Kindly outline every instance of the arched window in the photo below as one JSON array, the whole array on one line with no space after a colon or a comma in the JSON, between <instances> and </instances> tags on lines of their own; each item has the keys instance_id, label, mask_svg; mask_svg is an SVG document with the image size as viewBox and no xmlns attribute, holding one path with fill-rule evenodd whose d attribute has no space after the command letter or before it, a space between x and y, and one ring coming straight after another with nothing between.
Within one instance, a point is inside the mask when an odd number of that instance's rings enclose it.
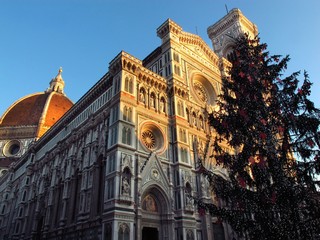
<instances>
[{"instance_id":1,"label":"arched window","mask_svg":"<svg viewBox=\"0 0 320 240\"><path fill-rule=\"evenodd\" d=\"M183 103L180 101L179 100L177 106L178 110L177 108L178 112L178 115L184 117L183 107Z\"/></svg>"},{"instance_id":2,"label":"arched window","mask_svg":"<svg viewBox=\"0 0 320 240\"><path fill-rule=\"evenodd\" d=\"M128 113L127 111L127 121L132 122L132 108L131 107L127 109Z\"/></svg>"},{"instance_id":3,"label":"arched window","mask_svg":"<svg viewBox=\"0 0 320 240\"><path fill-rule=\"evenodd\" d=\"M181 147L180 152L181 161L185 163L188 163L188 150L186 148L182 148Z\"/></svg>"},{"instance_id":4,"label":"arched window","mask_svg":"<svg viewBox=\"0 0 320 240\"><path fill-rule=\"evenodd\" d=\"M3 205L2 207L1 214L4 214L6 209L6 205Z\"/></svg>"},{"instance_id":5,"label":"arched window","mask_svg":"<svg viewBox=\"0 0 320 240\"><path fill-rule=\"evenodd\" d=\"M26 197L27 193L26 191L23 192L22 201L25 202L26 201Z\"/></svg>"},{"instance_id":6,"label":"arched window","mask_svg":"<svg viewBox=\"0 0 320 240\"><path fill-rule=\"evenodd\" d=\"M123 109L123 120L125 121L132 122L132 108L130 107L124 106Z\"/></svg>"},{"instance_id":7,"label":"arched window","mask_svg":"<svg viewBox=\"0 0 320 240\"><path fill-rule=\"evenodd\" d=\"M131 145L131 128L127 127L123 127L122 130L122 143L129 145Z\"/></svg>"},{"instance_id":8,"label":"arched window","mask_svg":"<svg viewBox=\"0 0 320 240\"><path fill-rule=\"evenodd\" d=\"M128 121L128 110L127 106L124 106L123 109L123 119L124 121Z\"/></svg>"},{"instance_id":9,"label":"arched window","mask_svg":"<svg viewBox=\"0 0 320 240\"><path fill-rule=\"evenodd\" d=\"M122 143L126 144L126 134L127 136L126 129L127 131L126 127L123 127L122 130Z\"/></svg>"},{"instance_id":10,"label":"arched window","mask_svg":"<svg viewBox=\"0 0 320 240\"><path fill-rule=\"evenodd\" d=\"M121 223L119 227L118 236L118 240L129 240L129 236L130 232L129 226L125 223Z\"/></svg>"},{"instance_id":11,"label":"arched window","mask_svg":"<svg viewBox=\"0 0 320 240\"><path fill-rule=\"evenodd\" d=\"M133 93L133 81L134 80L130 79L129 84L129 93L133 94L131 93Z\"/></svg>"},{"instance_id":12,"label":"arched window","mask_svg":"<svg viewBox=\"0 0 320 240\"><path fill-rule=\"evenodd\" d=\"M186 107L186 110L187 120L190 125L190 113L188 109Z\"/></svg>"},{"instance_id":13,"label":"arched window","mask_svg":"<svg viewBox=\"0 0 320 240\"><path fill-rule=\"evenodd\" d=\"M127 76L125 79L125 91L129 92L129 79Z\"/></svg>"},{"instance_id":14,"label":"arched window","mask_svg":"<svg viewBox=\"0 0 320 240\"><path fill-rule=\"evenodd\" d=\"M132 95L133 91L133 82L132 78L126 77L125 80L125 91L131 93Z\"/></svg>"}]
</instances>

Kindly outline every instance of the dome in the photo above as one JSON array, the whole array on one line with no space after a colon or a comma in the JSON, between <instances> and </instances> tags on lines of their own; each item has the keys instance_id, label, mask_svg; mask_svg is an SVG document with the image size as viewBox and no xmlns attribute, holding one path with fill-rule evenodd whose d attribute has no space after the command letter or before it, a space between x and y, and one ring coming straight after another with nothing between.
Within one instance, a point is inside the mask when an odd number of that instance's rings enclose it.
<instances>
[{"instance_id":1,"label":"dome","mask_svg":"<svg viewBox=\"0 0 320 240\"><path fill-rule=\"evenodd\" d=\"M22 127L32 128L33 130L28 132L32 135L27 137L32 137L39 138L67 112L71 108L73 104L71 100L63 93L64 83L61 74L62 70L60 69L58 74L55 78L51 80L49 88L45 91L41 93L37 93L28 95L18 100L9 107L3 115L0 121L0 128L24 128Z\"/></svg>"}]
</instances>

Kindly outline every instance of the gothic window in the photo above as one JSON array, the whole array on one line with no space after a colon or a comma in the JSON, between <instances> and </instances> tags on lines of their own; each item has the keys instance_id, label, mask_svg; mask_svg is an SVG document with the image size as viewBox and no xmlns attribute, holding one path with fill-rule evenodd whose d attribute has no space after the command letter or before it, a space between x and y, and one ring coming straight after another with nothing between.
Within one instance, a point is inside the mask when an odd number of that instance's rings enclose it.
<instances>
[{"instance_id":1,"label":"gothic window","mask_svg":"<svg viewBox=\"0 0 320 240\"><path fill-rule=\"evenodd\" d=\"M107 188L108 186L107 193L107 199L111 199L114 198L114 185L115 183L114 178L111 178L107 180Z\"/></svg>"},{"instance_id":2,"label":"gothic window","mask_svg":"<svg viewBox=\"0 0 320 240\"><path fill-rule=\"evenodd\" d=\"M174 51L173 56L174 61L179 62L179 54L175 52Z\"/></svg>"},{"instance_id":3,"label":"gothic window","mask_svg":"<svg viewBox=\"0 0 320 240\"><path fill-rule=\"evenodd\" d=\"M131 128L127 127L123 127L122 130L122 143L129 145L131 145Z\"/></svg>"},{"instance_id":4,"label":"gothic window","mask_svg":"<svg viewBox=\"0 0 320 240\"><path fill-rule=\"evenodd\" d=\"M185 129L180 129L179 131L179 135L180 141L181 141L186 143L187 142L187 138L186 131Z\"/></svg>"},{"instance_id":5,"label":"gothic window","mask_svg":"<svg viewBox=\"0 0 320 240\"><path fill-rule=\"evenodd\" d=\"M1 214L4 214L6 209L6 205L3 205L2 207Z\"/></svg>"},{"instance_id":6,"label":"gothic window","mask_svg":"<svg viewBox=\"0 0 320 240\"><path fill-rule=\"evenodd\" d=\"M119 78L115 78L114 81L114 95L119 92L120 88L120 83Z\"/></svg>"},{"instance_id":7,"label":"gothic window","mask_svg":"<svg viewBox=\"0 0 320 240\"><path fill-rule=\"evenodd\" d=\"M26 201L26 197L27 193L25 190L23 193L22 200L22 202L25 202Z\"/></svg>"},{"instance_id":8,"label":"gothic window","mask_svg":"<svg viewBox=\"0 0 320 240\"><path fill-rule=\"evenodd\" d=\"M183 118L184 116L184 110L182 101L179 100L177 104L177 111L178 115L182 116Z\"/></svg>"},{"instance_id":9,"label":"gothic window","mask_svg":"<svg viewBox=\"0 0 320 240\"><path fill-rule=\"evenodd\" d=\"M181 209L181 196L179 190L175 191L175 197L176 205L176 209Z\"/></svg>"},{"instance_id":10,"label":"gothic window","mask_svg":"<svg viewBox=\"0 0 320 240\"><path fill-rule=\"evenodd\" d=\"M170 64L166 66L165 69L165 75L167 76L171 75L171 65Z\"/></svg>"},{"instance_id":11,"label":"gothic window","mask_svg":"<svg viewBox=\"0 0 320 240\"><path fill-rule=\"evenodd\" d=\"M26 177L26 185L28 185L30 181L30 178L28 177Z\"/></svg>"},{"instance_id":12,"label":"gothic window","mask_svg":"<svg viewBox=\"0 0 320 240\"><path fill-rule=\"evenodd\" d=\"M115 152L113 153L110 155L109 154L108 165L108 173L115 171L115 159L116 155Z\"/></svg>"},{"instance_id":13,"label":"gothic window","mask_svg":"<svg viewBox=\"0 0 320 240\"><path fill-rule=\"evenodd\" d=\"M128 110L127 106L124 106L123 111L123 119L124 121L128 121L128 118L127 113L128 115Z\"/></svg>"},{"instance_id":14,"label":"gothic window","mask_svg":"<svg viewBox=\"0 0 320 240\"><path fill-rule=\"evenodd\" d=\"M178 75L180 75L180 67L178 65L174 65L174 73Z\"/></svg>"},{"instance_id":15,"label":"gothic window","mask_svg":"<svg viewBox=\"0 0 320 240\"><path fill-rule=\"evenodd\" d=\"M170 60L170 52L168 52L170 51L166 52L164 56L165 56L165 63L169 62Z\"/></svg>"},{"instance_id":16,"label":"gothic window","mask_svg":"<svg viewBox=\"0 0 320 240\"><path fill-rule=\"evenodd\" d=\"M132 95L133 91L133 82L132 78L126 77L125 80L125 91L131 93Z\"/></svg>"},{"instance_id":17,"label":"gothic window","mask_svg":"<svg viewBox=\"0 0 320 240\"><path fill-rule=\"evenodd\" d=\"M132 108L130 107L126 110L128 110L127 115L127 121L132 122Z\"/></svg>"},{"instance_id":18,"label":"gothic window","mask_svg":"<svg viewBox=\"0 0 320 240\"><path fill-rule=\"evenodd\" d=\"M125 121L132 122L132 108L130 107L124 106L123 109L123 120Z\"/></svg>"},{"instance_id":19,"label":"gothic window","mask_svg":"<svg viewBox=\"0 0 320 240\"><path fill-rule=\"evenodd\" d=\"M181 147L180 152L181 161L185 163L188 163L188 150L186 148L182 148Z\"/></svg>"},{"instance_id":20,"label":"gothic window","mask_svg":"<svg viewBox=\"0 0 320 240\"><path fill-rule=\"evenodd\" d=\"M23 209L24 208L20 207L18 217L22 217L23 213Z\"/></svg>"},{"instance_id":21,"label":"gothic window","mask_svg":"<svg viewBox=\"0 0 320 240\"><path fill-rule=\"evenodd\" d=\"M123 170L122 175L122 182L121 193L124 195L130 195L131 193L131 173L129 168L127 167Z\"/></svg>"},{"instance_id":22,"label":"gothic window","mask_svg":"<svg viewBox=\"0 0 320 240\"><path fill-rule=\"evenodd\" d=\"M97 186L98 191L96 201L96 211L97 215L101 214L103 207L104 197L104 193L105 175L105 161L103 161L103 157L104 156L100 155L97 160L97 163L98 167L96 168L94 176L95 180L95 186Z\"/></svg>"},{"instance_id":23,"label":"gothic window","mask_svg":"<svg viewBox=\"0 0 320 240\"><path fill-rule=\"evenodd\" d=\"M112 119L111 123L113 123L118 120L119 112L119 106L117 105L113 107L111 111L112 111Z\"/></svg>"},{"instance_id":24,"label":"gothic window","mask_svg":"<svg viewBox=\"0 0 320 240\"><path fill-rule=\"evenodd\" d=\"M130 230L128 225L124 223L121 223L119 227L118 236L118 240L129 240L129 238Z\"/></svg>"},{"instance_id":25,"label":"gothic window","mask_svg":"<svg viewBox=\"0 0 320 240\"><path fill-rule=\"evenodd\" d=\"M117 142L118 132L118 128L117 126L110 129L110 146L115 144Z\"/></svg>"},{"instance_id":26,"label":"gothic window","mask_svg":"<svg viewBox=\"0 0 320 240\"><path fill-rule=\"evenodd\" d=\"M19 222L17 223L16 224L15 232L16 234L19 233L20 227L20 223Z\"/></svg>"},{"instance_id":27,"label":"gothic window","mask_svg":"<svg viewBox=\"0 0 320 240\"><path fill-rule=\"evenodd\" d=\"M188 109L186 107L186 110L187 120L190 125L190 113Z\"/></svg>"}]
</instances>

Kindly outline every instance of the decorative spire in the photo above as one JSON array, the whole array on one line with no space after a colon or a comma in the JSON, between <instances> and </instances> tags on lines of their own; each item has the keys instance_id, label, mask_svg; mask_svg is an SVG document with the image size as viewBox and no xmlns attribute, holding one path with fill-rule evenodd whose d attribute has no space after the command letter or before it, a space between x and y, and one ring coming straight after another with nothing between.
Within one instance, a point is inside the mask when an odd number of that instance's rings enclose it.
<instances>
[{"instance_id":1,"label":"decorative spire","mask_svg":"<svg viewBox=\"0 0 320 240\"><path fill-rule=\"evenodd\" d=\"M50 81L50 85L48 89L47 88L47 92L51 92L53 91L58 92L63 94L64 93L63 89L64 91L64 86L65 84L61 74L62 72L62 67L60 67L58 72L57 76Z\"/></svg>"}]
</instances>

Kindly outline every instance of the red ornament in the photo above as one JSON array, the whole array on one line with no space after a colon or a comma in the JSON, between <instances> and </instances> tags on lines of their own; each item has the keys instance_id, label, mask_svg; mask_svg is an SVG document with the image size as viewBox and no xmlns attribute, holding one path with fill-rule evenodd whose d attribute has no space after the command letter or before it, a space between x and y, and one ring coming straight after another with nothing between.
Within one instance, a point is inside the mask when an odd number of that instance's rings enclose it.
<instances>
[{"instance_id":1,"label":"red ornament","mask_svg":"<svg viewBox=\"0 0 320 240\"><path fill-rule=\"evenodd\" d=\"M299 88L298 90L298 94L301 95L302 95L303 91L303 90Z\"/></svg>"},{"instance_id":2,"label":"red ornament","mask_svg":"<svg viewBox=\"0 0 320 240\"><path fill-rule=\"evenodd\" d=\"M255 162L255 158L252 156L250 156L248 160L250 164L254 164Z\"/></svg>"},{"instance_id":3,"label":"red ornament","mask_svg":"<svg viewBox=\"0 0 320 240\"><path fill-rule=\"evenodd\" d=\"M276 203L276 193L274 192L272 192L271 199L271 203L274 204Z\"/></svg>"},{"instance_id":4,"label":"red ornament","mask_svg":"<svg viewBox=\"0 0 320 240\"><path fill-rule=\"evenodd\" d=\"M314 147L315 144L314 144L313 140L310 139L308 142L308 144L311 148Z\"/></svg>"},{"instance_id":5,"label":"red ornament","mask_svg":"<svg viewBox=\"0 0 320 240\"><path fill-rule=\"evenodd\" d=\"M244 188L246 187L246 183L244 179L243 178L239 176L238 179L240 186Z\"/></svg>"},{"instance_id":6,"label":"red ornament","mask_svg":"<svg viewBox=\"0 0 320 240\"><path fill-rule=\"evenodd\" d=\"M204 208L200 208L199 207L198 212L200 216L204 216L206 212Z\"/></svg>"},{"instance_id":7,"label":"red ornament","mask_svg":"<svg viewBox=\"0 0 320 240\"><path fill-rule=\"evenodd\" d=\"M260 168L264 168L266 166L266 162L264 157L262 156L258 156L257 161L258 159L258 165Z\"/></svg>"},{"instance_id":8,"label":"red ornament","mask_svg":"<svg viewBox=\"0 0 320 240\"><path fill-rule=\"evenodd\" d=\"M245 73L241 72L240 71L239 75L242 79L243 78L245 77Z\"/></svg>"},{"instance_id":9,"label":"red ornament","mask_svg":"<svg viewBox=\"0 0 320 240\"><path fill-rule=\"evenodd\" d=\"M261 119L260 121L264 126L268 123L267 122L265 119Z\"/></svg>"},{"instance_id":10,"label":"red ornament","mask_svg":"<svg viewBox=\"0 0 320 240\"><path fill-rule=\"evenodd\" d=\"M279 133L283 133L284 132L284 128L282 126L278 126L278 129Z\"/></svg>"},{"instance_id":11,"label":"red ornament","mask_svg":"<svg viewBox=\"0 0 320 240\"><path fill-rule=\"evenodd\" d=\"M222 121L221 125L225 128L229 127L228 126L227 122L226 121Z\"/></svg>"},{"instance_id":12,"label":"red ornament","mask_svg":"<svg viewBox=\"0 0 320 240\"><path fill-rule=\"evenodd\" d=\"M267 136L265 133L261 132L259 135L259 137L263 140L265 140Z\"/></svg>"},{"instance_id":13,"label":"red ornament","mask_svg":"<svg viewBox=\"0 0 320 240\"><path fill-rule=\"evenodd\" d=\"M246 119L247 117L247 112L245 110L241 109L239 111L240 116L241 116Z\"/></svg>"}]
</instances>

